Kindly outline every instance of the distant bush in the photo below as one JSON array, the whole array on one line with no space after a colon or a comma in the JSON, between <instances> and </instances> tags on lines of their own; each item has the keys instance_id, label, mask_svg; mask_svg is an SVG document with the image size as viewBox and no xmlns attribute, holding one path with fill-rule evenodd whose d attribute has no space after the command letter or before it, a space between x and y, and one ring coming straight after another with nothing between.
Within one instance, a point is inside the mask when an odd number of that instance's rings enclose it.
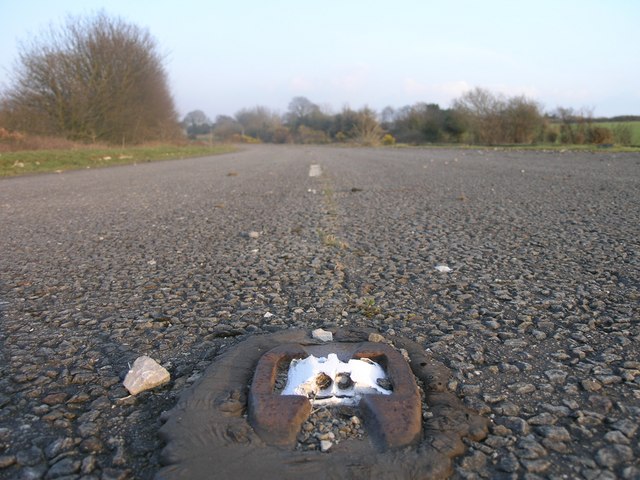
<instances>
[{"instance_id":1,"label":"distant bush","mask_svg":"<svg viewBox=\"0 0 640 480\"><path fill-rule=\"evenodd\" d=\"M554 130L548 130L545 135L545 141L549 143L554 144L557 142L559 135L558 131Z\"/></svg>"},{"instance_id":2,"label":"distant bush","mask_svg":"<svg viewBox=\"0 0 640 480\"><path fill-rule=\"evenodd\" d=\"M396 141L396 139L390 134L385 134L382 139L382 144L387 146L394 145L395 145Z\"/></svg>"},{"instance_id":3,"label":"distant bush","mask_svg":"<svg viewBox=\"0 0 640 480\"><path fill-rule=\"evenodd\" d=\"M560 126L560 142L563 144L568 144L579 145L584 144L587 140L587 120L583 117L577 117L576 121L572 119L566 120L566 118Z\"/></svg>"},{"instance_id":4,"label":"distant bush","mask_svg":"<svg viewBox=\"0 0 640 480\"><path fill-rule=\"evenodd\" d=\"M273 143L281 144L288 143L292 143L292 137L290 132L288 128L284 126L275 127L272 133L272 139Z\"/></svg>"},{"instance_id":5,"label":"distant bush","mask_svg":"<svg viewBox=\"0 0 640 480\"><path fill-rule=\"evenodd\" d=\"M1 127L0 128L0 142L7 143L17 143L22 141L25 139L25 135L19 132L11 132Z\"/></svg>"},{"instance_id":6,"label":"distant bush","mask_svg":"<svg viewBox=\"0 0 640 480\"><path fill-rule=\"evenodd\" d=\"M614 136L612 131L609 128L597 126L591 126L587 131L587 139L588 143L595 144L608 144L613 143Z\"/></svg>"},{"instance_id":7,"label":"distant bush","mask_svg":"<svg viewBox=\"0 0 640 480\"><path fill-rule=\"evenodd\" d=\"M233 143L259 144L263 142L259 139L247 135L235 134L230 137L230 141Z\"/></svg>"},{"instance_id":8,"label":"distant bush","mask_svg":"<svg viewBox=\"0 0 640 480\"><path fill-rule=\"evenodd\" d=\"M297 134L299 142L305 144L320 144L329 143L329 138L325 132L320 130L313 129L302 124L298 129Z\"/></svg>"},{"instance_id":9,"label":"distant bush","mask_svg":"<svg viewBox=\"0 0 640 480\"><path fill-rule=\"evenodd\" d=\"M51 150L70 149L82 147L87 148L84 143L72 141L62 137L26 134L22 132L14 131L10 131L4 128L0 127L0 152L22 151L31 150ZM95 143L91 147L103 147L103 144Z\"/></svg>"},{"instance_id":10,"label":"distant bush","mask_svg":"<svg viewBox=\"0 0 640 480\"><path fill-rule=\"evenodd\" d=\"M347 136L344 132L340 131L338 131L335 135L335 139L337 142L341 142L341 143L346 141L348 137Z\"/></svg>"},{"instance_id":11,"label":"distant bush","mask_svg":"<svg viewBox=\"0 0 640 480\"><path fill-rule=\"evenodd\" d=\"M378 121L375 111L365 106L365 107L355 112L355 122L349 133L353 141L364 146L374 146L379 145L383 135L382 129Z\"/></svg>"},{"instance_id":12,"label":"distant bush","mask_svg":"<svg viewBox=\"0 0 640 480\"><path fill-rule=\"evenodd\" d=\"M502 143L531 144L539 138L540 131L545 127L541 106L536 102L524 96L519 96L508 98L481 88L476 88L465 93L453 102L453 108L469 127L472 140L476 143L493 145Z\"/></svg>"}]
</instances>

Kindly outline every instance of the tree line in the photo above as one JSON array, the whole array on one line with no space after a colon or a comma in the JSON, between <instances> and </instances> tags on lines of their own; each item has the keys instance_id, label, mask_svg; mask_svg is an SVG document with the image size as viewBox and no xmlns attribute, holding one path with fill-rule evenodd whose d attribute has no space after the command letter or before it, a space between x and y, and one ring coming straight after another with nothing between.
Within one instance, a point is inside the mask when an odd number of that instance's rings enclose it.
<instances>
[{"instance_id":1,"label":"tree line","mask_svg":"<svg viewBox=\"0 0 640 480\"><path fill-rule=\"evenodd\" d=\"M189 112L180 124L190 137L207 136L218 141L236 141L278 143L312 143L349 142L368 145L401 143L410 144L441 144L522 145L554 143L573 144L620 144L627 145L631 143L631 129L622 122L634 117L611 119L620 123L611 129L598 125L603 119L594 119L591 111L585 110L578 111L561 107L550 113L544 112L540 104L524 96L507 97L482 88L475 88L455 99L450 108L441 108L438 104L421 102L399 108L387 107L378 113L366 106L357 111L345 105L339 113L334 113L303 96L294 97L283 115L263 106L242 109L232 116L219 114L212 122L201 109Z\"/></svg>"}]
</instances>

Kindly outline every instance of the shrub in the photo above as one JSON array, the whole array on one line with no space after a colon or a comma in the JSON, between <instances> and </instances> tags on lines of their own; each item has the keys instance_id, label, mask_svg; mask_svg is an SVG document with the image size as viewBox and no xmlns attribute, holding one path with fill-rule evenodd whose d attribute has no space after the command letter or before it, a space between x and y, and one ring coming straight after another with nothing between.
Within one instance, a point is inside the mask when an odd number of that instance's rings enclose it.
<instances>
[{"instance_id":1,"label":"shrub","mask_svg":"<svg viewBox=\"0 0 640 480\"><path fill-rule=\"evenodd\" d=\"M0 142L7 143L17 143L22 141L25 139L25 135L19 132L11 132L1 127L0 128Z\"/></svg>"},{"instance_id":2,"label":"shrub","mask_svg":"<svg viewBox=\"0 0 640 480\"><path fill-rule=\"evenodd\" d=\"M0 127L0 151L4 152L32 150L47 150L70 149L87 146L83 143L75 142L62 137L26 134L22 132L8 130L4 128ZM100 147L105 145L96 143L91 147Z\"/></svg>"},{"instance_id":3,"label":"shrub","mask_svg":"<svg viewBox=\"0 0 640 480\"><path fill-rule=\"evenodd\" d=\"M356 143L366 146L374 146L379 144L383 135L382 134L382 129L378 121L376 113L371 109L365 106L365 107L356 112L355 123L350 132L351 136Z\"/></svg>"},{"instance_id":4,"label":"shrub","mask_svg":"<svg viewBox=\"0 0 640 480\"><path fill-rule=\"evenodd\" d=\"M302 124L298 129L298 142L305 144L321 144L328 143L329 139L326 133L323 131L310 128Z\"/></svg>"},{"instance_id":5,"label":"shrub","mask_svg":"<svg viewBox=\"0 0 640 480\"><path fill-rule=\"evenodd\" d=\"M277 143L281 144L288 143L292 143L292 137L290 132L288 128L284 126L279 126L274 128L272 138L273 143Z\"/></svg>"},{"instance_id":6,"label":"shrub","mask_svg":"<svg viewBox=\"0 0 640 480\"><path fill-rule=\"evenodd\" d=\"M230 141L233 143L259 144L262 143L259 139L247 135L235 134L230 137Z\"/></svg>"},{"instance_id":7,"label":"shrub","mask_svg":"<svg viewBox=\"0 0 640 480\"><path fill-rule=\"evenodd\" d=\"M102 12L92 17L80 18L69 17L66 23L60 27L51 29L22 47L18 57L12 83L3 96L5 126L31 134L63 136L69 139L88 142L105 141L111 143L140 143L145 141L174 139L179 133L175 108L169 89L168 77L156 42L146 30L117 18L111 18Z\"/></svg>"},{"instance_id":8,"label":"shrub","mask_svg":"<svg viewBox=\"0 0 640 480\"><path fill-rule=\"evenodd\" d=\"M609 128L597 126L593 126L588 129L587 135L588 143L597 144L608 144L613 143L613 133Z\"/></svg>"},{"instance_id":9,"label":"shrub","mask_svg":"<svg viewBox=\"0 0 640 480\"><path fill-rule=\"evenodd\" d=\"M382 139L383 146L384 145L388 146L392 145L395 145L396 141L396 139L390 134L385 134Z\"/></svg>"},{"instance_id":10,"label":"shrub","mask_svg":"<svg viewBox=\"0 0 640 480\"><path fill-rule=\"evenodd\" d=\"M558 131L554 130L548 130L545 135L546 139L545 137L546 142L553 144L557 142L559 135Z\"/></svg>"},{"instance_id":11,"label":"shrub","mask_svg":"<svg viewBox=\"0 0 640 480\"><path fill-rule=\"evenodd\" d=\"M338 131L335 135L335 140L338 142L344 142L346 141L348 137L347 136L344 132L340 131Z\"/></svg>"}]
</instances>

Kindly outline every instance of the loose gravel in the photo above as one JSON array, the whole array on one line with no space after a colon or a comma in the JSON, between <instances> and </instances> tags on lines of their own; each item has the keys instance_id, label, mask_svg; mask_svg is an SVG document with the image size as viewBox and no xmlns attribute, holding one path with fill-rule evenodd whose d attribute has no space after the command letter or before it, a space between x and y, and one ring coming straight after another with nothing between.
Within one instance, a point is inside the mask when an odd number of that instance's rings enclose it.
<instances>
[{"instance_id":1,"label":"loose gravel","mask_svg":"<svg viewBox=\"0 0 640 480\"><path fill-rule=\"evenodd\" d=\"M0 350L0 478L44 479L149 479L158 471L161 443L157 435L163 416L219 353L247 336L284 329L347 326L374 327L386 336L402 335L421 343L453 371L449 386L469 407L492 419L490 434L484 442L468 442L468 451L457 460L454 478L640 479L640 307L640 155L606 152L529 152L509 150L369 149L259 146L225 156L0 180ZM171 371L171 383L132 398L121 384L130 364L140 355L149 355ZM309 165L321 165L322 176L308 177Z\"/></svg>"}]
</instances>

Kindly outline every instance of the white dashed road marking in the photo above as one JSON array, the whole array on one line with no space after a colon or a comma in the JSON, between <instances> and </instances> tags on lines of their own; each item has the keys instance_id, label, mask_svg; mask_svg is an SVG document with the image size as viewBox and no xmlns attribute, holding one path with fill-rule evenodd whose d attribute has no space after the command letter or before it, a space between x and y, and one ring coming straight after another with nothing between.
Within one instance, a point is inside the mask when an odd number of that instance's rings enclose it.
<instances>
[{"instance_id":1,"label":"white dashed road marking","mask_svg":"<svg viewBox=\"0 0 640 480\"><path fill-rule=\"evenodd\" d=\"M310 167L309 172L309 177L317 177L321 175L322 173L322 171L320 165L316 164L312 164Z\"/></svg>"}]
</instances>

